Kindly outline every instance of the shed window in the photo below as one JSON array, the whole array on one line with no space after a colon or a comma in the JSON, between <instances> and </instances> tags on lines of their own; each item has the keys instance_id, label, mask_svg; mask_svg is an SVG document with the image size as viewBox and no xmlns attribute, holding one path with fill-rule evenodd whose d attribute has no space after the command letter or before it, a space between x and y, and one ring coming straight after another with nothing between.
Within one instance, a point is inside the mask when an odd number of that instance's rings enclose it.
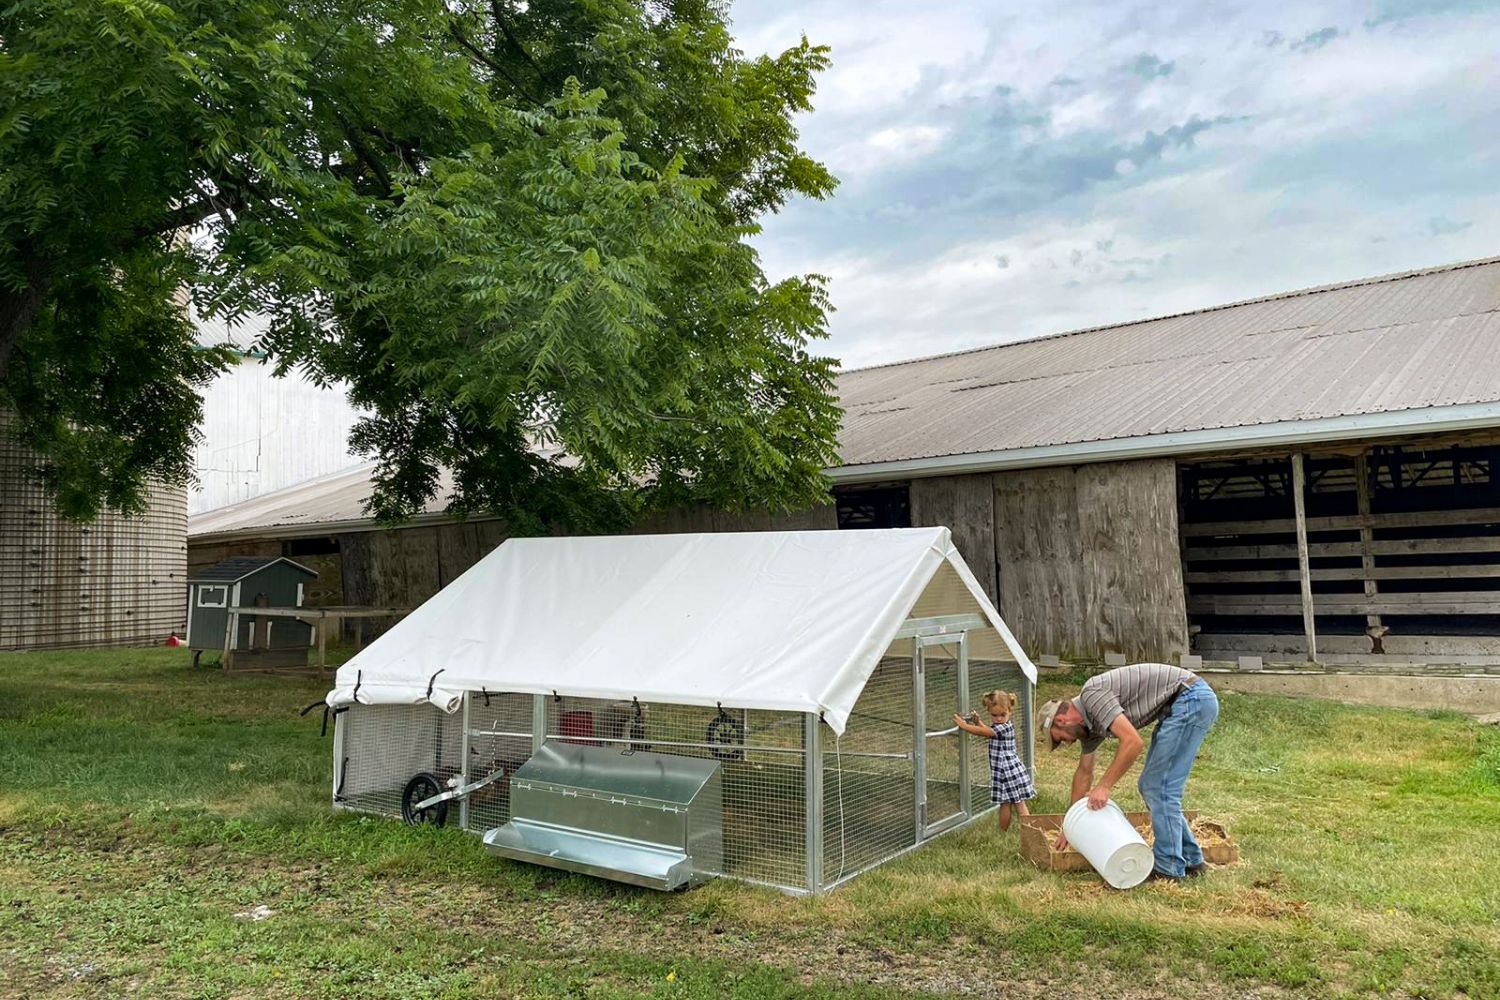
<instances>
[{"instance_id":1,"label":"shed window","mask_svg":"<svg viewBox=\"0 0 1500 1000\"><path fill-rule=\"evenodd\" d=\"M227 586L200 586L198 592L198 607L224 608L227 604Z\"/></svg>"}]
</instances>

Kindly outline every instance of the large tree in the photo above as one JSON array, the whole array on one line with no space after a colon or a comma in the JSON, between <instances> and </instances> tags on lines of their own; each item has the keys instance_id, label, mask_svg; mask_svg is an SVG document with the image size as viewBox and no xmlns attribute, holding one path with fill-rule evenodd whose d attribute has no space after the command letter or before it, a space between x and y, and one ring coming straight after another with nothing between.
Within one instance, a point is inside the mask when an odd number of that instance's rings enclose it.
<instances>
[{"instance_id":1,"label":"large tree","mask_svg":"<svg viewBox=\"0 0 1500 1000\"><path fill-rule=\"evenodd\" d=\"M379 460L374 513L394 521L421 508L451 469L455 509L497 512L520 529L616 527L644 502L789 507L822 497L839 417L831 392L834 363L809 349L824 334L828 303L817 275L769 283L746 239L790 196L826 197L834 179L799 150L792 116L806 108L827 52L805 40L776 57L747 58L732 47L725 3L705 0L18 0L0 10L0 390L20 415L19 434L42 453L63 510L75 515L139 506L144 478L186 479L200 389L227 358L197 349L183 309L185 292L203 315L271 318L261 344L278 370L343 385L373 415L356 428L355 443Z\"/></svg>"}]
</instances>

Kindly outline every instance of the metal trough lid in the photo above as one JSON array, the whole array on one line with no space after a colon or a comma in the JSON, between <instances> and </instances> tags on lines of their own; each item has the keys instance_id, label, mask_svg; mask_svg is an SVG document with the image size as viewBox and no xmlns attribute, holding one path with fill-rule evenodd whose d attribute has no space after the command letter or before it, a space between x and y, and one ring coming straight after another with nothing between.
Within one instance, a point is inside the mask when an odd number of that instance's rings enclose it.
<instances>
[{"instance_id":1,"label":"metal trough lid","mask_svg":"<svg viewBox=\"0 0 1500 1000\"><path fill-rule=\"evenodd\" d=\"M623 753L619 747L598 747L550 740L514 774L512 781L532 782L541 787L565 787L667 804L689 805L718 770L716 761L644 751Z\"/></svg>"},{"instance_id":2,"label":"metal trough lid","mask_svg":"<svg viewBox=\"0 0 1500 1000\"><path fill-rule=\"evenodd\" d=\"M694 864L684 851L646 843L609 837L596 833L516 819L503 826L488 831L483 838L488 852L507 858L611 879L645 887L670 891L687 884L694 876Z\"/></svg>"}]
</instances>

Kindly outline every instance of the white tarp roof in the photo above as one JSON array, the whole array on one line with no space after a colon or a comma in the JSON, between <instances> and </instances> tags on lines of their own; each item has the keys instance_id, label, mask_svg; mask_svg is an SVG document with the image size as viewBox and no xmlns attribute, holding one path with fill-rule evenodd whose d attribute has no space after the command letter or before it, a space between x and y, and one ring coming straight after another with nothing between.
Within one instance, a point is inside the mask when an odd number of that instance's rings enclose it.
<instances>
[{"instance_id":1,"label":"white tarp roof","mask_svg":"<svg viewBox=\"0 0 1500 1000\"><path fill-rule=\"evenodd\" d=\"M971 658L1015 660L1033 682L1036 671L955 549L948 528L732 533L510 539L342 666L327 700L330 705L431 703L454 712L464 691L514 692L819 713L841 734L851 708L904 621L913 615L981 614L993 628L970 633Z\"/></svg>"}]
</instances>

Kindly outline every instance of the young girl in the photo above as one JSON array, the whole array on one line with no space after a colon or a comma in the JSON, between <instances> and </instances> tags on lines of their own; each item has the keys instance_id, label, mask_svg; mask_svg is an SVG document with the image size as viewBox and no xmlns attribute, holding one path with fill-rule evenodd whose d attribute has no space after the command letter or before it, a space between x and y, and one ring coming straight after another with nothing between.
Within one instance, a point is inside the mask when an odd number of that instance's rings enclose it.
<instances>
[{"instance_id":1,"label":"young girl","mask_svg":"<svg viewBox=\"0 0 1500 1000\"><path fill-rule=\"evenodd\" d=\"M1017 702L1015 694L996 690L983 695L982 702L991 719L991 725L987 727L980 722L978 714L971 712L968 719L956 714L954 718L958 726L971 734L989 739L989 755L992 771L992 799L999 805L998 820L1001 831L1009 830L1013 805L1020 816L1030 815L1026 802L1037 795L1031 776L1017 754L1014 724L1011 717Z\"/></svg>"}]
</instances>

